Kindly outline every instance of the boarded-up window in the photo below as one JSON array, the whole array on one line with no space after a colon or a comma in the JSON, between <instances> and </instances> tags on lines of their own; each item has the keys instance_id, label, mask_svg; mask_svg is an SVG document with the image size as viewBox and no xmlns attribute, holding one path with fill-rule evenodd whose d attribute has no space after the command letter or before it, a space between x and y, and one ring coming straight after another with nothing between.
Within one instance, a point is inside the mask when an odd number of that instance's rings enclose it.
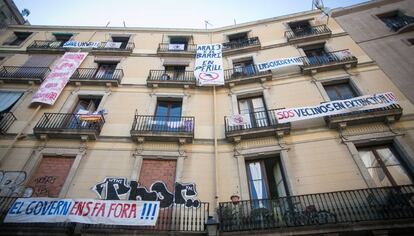
<instances>
[{"instance_id":1,"label":"boarded-up window","mask_svg":"<svg viewBox=\"0 0 414 236\"><path fill-rule=\"evenodd\" d=\"M33 188L33 197L58 197L66 180L68 174L71 168L73 162L75 158L71 157L64 157L44 156L41 161L35 173L29 182L28 187Z\"/></svg>"},{"instance_id":2,"label":"boarded-up window","mask_svg":"<svg viewBox=\"0 0 414 236\"><path fill-rule=\"evenodd\" d=\"M158 181L162 181L166 186L169 192L172 193L174 192L175 173L176 169L176 160L155 160L143 159L142 165L140 174L139 183L149 189L154 182Z\"/></svg>"}]
</instances>

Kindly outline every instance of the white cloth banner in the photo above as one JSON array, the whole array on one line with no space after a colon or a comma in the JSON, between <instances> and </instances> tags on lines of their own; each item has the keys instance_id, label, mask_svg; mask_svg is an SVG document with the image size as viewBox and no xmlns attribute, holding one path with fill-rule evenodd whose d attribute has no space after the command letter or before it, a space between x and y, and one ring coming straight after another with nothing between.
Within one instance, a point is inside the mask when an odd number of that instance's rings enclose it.
<instances>
[{"instance_id":1,"label":"white cloth banner","mask_svg":"<svg viewBox=\"0 0 414 236\"><path fill-rule=\"evenodd\" d=\"M259 71L261 72L265 71L279 68L288 66L297 65L303 65L303 62L301 58L299 57L290 57L292 58L287 58L279 59L267 62L261 63L257 65Z\"/></svg>"},{"instance_id":2,"label":"white cloth banner","mask_svg":"<svg viewBox=\"0 0 414 236\"><path fill-rule=\"evenodd\" d=\"M199 86L212 85L224 85L224 80L222 60L222 44L205 44L203 45L197 45L196 59L195 64L194 74Z\"/></svg>"},{"instance_id":3,"label":"white cloth banner","mask_svg":"<svg viewBox=\"0 0 414 236\"><path fill-rule=\"evenodd\" d=\"M4 220L5 223L32 223L49 222L53 223L60 222L73 222L89 224L127 225L137 225L154 226L157 220L160 206L158 201L115 201L87 199L67 199L45 198L18 198L10 208Z\"/></svg>"},{"instance_id":4,"label":"white cloth banner","mask_svg":"<svg viewBox=\"0 0 414 236\"><path fill-rule=\"evenodd\" d=\"M64 49L65 48L96 48L100 46L100 42L84 42L72 41L68 41L63 44Z\"/></svg>"},{"instance_id":5,"label":"white cloth banner","mask_svg":"<svg viewBox=\"0 0 414 236\"><path fill-rule=\"evenodd\" d=\"M89 53L66 52L53 67L51 73L49 73L36 92L32 98L32 103L42 103L50 105L53 105L59 96L61 92L66 85L72 75Z\"/></svg>"},{"instance_id":6,"label":"white cloth banner","mask_svg":"<svg viewBox=\"0 0 414 236\"><path fill-rule=\"evenodd\" d=\"M398 101L395 96L391 91L386 93L376 94L357 97L345 100L341 100L333 101L325 103L315 106L295 108L291 108L276 110L275 113L278 123L285 123L295 121L304 120L327 116L331 115L342 114L351 112L356 111L360 111L379 108L386 107L390 105L394 104Z\"/></svg>"},{"instance_id":7,"label":"white cloth banner","mask_svg":"<svg viewBox=\"0 0 414 236\"><path fill-rule=\"evenodd\" d=\"M122 42L108 42L105 44L105 48L120 48L122 44Z\"/></svg>"},{"instance_id":8,"label":"white cloth banner","mask_svg":"<svg viewBox=\"0 0 414 236\"><path fill-rule=\"evenodd\" d=\"M169 49L171 51L184 51L185 49L185 44L169 44L168 50Z\"/></svg>"},{"instance_id":9,"label":"white cloth banner","mask_svg":"<svg viewBox=\"0 0 414 236\"><path fill-rule=\"evenodd\" d=\"M250 124L250 115L248 114L237 114L227 117L228 124L231 126L235 126L244 125Z\"/></svg>"}]
</instances>

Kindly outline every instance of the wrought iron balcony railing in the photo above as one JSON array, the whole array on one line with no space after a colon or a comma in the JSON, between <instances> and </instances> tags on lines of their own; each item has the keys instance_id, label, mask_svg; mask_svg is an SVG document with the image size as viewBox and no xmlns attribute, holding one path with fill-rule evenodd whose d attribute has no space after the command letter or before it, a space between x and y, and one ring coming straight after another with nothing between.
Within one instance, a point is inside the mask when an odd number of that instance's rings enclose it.
<instances>
[{"instance_id":1,"label":"wrought iron balcony railing","mask_svg":"<svg viewBox=\"0 0 414 236\"><path fill-rule=\"evenodd\" d=\"M326 52L322 54L322 55L302 57L303 64L302 67L303 70L306 70L320 67L333 66L348 64L355 65L357 64L357 58L350 53L349 50L338 50L340 51Z\"/></svg>"},{"instance_id":2,"label":"wrought iron balcony railing","mask_svg":"<svg viewBox=\"0 0 414 236\"><path fill-rule=\"evenodd\" d=\"M13 123L16 119L16 118L13 113L9 112L0 112L0 132L1 134L5 134L9 128Z\"/></svg>"},{"instance_id":3,"label":"wrought iron balcony railing","mask_svg":"<svg viewBox=\"0 0 414 236\"><path fill-rule=\"evenodd\" d=\"M36 40L26 48L28 49L26 50L47 50L51 49L52 50L66 50L63 47L64 42L62 41L46 41Z\"/></svg>"},{"instance_id":4,"label":"wrought iron balcony railing","mask_svg":"<svg viewBox=\"0 0 414 236\"><path fill-rule=\"evenodd\" d=\"M21 80L35 80L42 81L47 75L50 71L51 70L47 67L28 67L8 66L3 66L0 70L0 78L8 80L16 81Z\"/></svg>"},{"instance_id":5,"label":"wrought iron balcony railing","mask_svg":"<svg viewBox=\"0 0 414 236\"><path fill-rule=\"evenodd\" d=\"M228 42L223 43L223 52L230 50L243 48L253 46L261 46L260 41L258 37L251 37L253 38L249 38L241 40Z\"/></svg>"},{"instance_id":6,"label":"wrought iron balcony railing","mask_svg":"<svg viewBox=\"0 0 414 236\"><path fill-rule=\"evenodd\" d=\"M193 71L175 71L155 70L150 70L147 80L147 84L155 84L162 85L160 84L169 85L174 85L172 84L181 85L195 85L196 81Z\"/></svg>"},{"instance_id":7,"label":"wrought iron balcony railing","mask_svg":"<svg viewBox=\"0 0 414 236\"><path fill-rule=\"evenodd\" d=\"M107 225L99 224L95 225L87 224L82 224L79 228L81 232L87 234L91 232L105 234L112 233L117 234L121 229L124 233L131 234L139 234L145 232L152 231L156 232L161 231L188 232L201 232L205 231L205 223L207 222L209 211L209 203L200 202L199 207L188 208L183 205L175 204L168 208L161 209L155 226L133 226ZM0 197L0 227L3 233L8 234L5 232L28 232L34 234L49 234L53 235L57 234L62 235L73 235L77 223L2 223L7 213L17 198L18 197Z\"/></svg>"},{"instance_id":8,"label":"wrought iron balcony railing","mask_svg":"<svg viewBox=\"0 0 414 236\"><path fill-rule=\"evenodd\" d=\"M389 121L387 117L393 117L394 120L398 120L401 118L403 109L399 104L393 104L386 107L366 110L360 111L355 111L347 113L328 116L325 117L325 120L330 128L336 127L340 123L357 124L370 122L381 121Z\"/></svg>"},{"instance_id":9,"label":"wrought iron balcony railing","mask_svg":"<svg viewBox=\"0 0 414 236\"><path fill-rule=\"evenodd\" d=\"M103 126L105 122L104 116L99 114L93 115L85 115L69 113L44 113L39 121L34 128L34 133L36 136L47 135L54 137L61 137L65 138L70 137L79 137L85 135L90 138L95 139L100 133Z\"/></svg>"},{"instance_id":10,"label":"wrought iron balcony railing","mask_svg":"<svg viewBox=\"0 0 414 236\"><path fill-rule=\"evenodd\" d=\"M231 116L226 116L225 119L225 131L226 133L230 133L240 131L253 129L257 129L271 127L290 127L290 123L279 124L276 118L276 111L280 109L271 109L273 110L268 110L253 112L246 114L245 114L248 118L245 125L230 125L230 124L229 120Z\"/></svg>"},{"instance_id":11,"label":"wrought iron balcony railing","mask_svg":"<svg viewBox=\"0 0 414 236\"><path fill-rule=\"evenodd\" d=\"M131 136L136 137L143 137L149 139L159 139L168 141L169 140L177 140L180 138L184 138L187 140L192 140L194 136L195 117L173 116L161 116L139 115L135 115L135 116L131 130Z\"/></svg>"},{"instance_id":12,"label":"wrought iron balcony railing","mask_svg":"<svg viewBox=\"0 0 414 236\"><path fill-rule=\"evenodd\" d=\"M286 37L288 41L290 41L298 39L311 37L316 36L325 35L329 35L332 33L330 29L325 25L319 25L317 26L312 26L300 29L301 30L297 29L293 30L285 31L285 37Z\"/></svg>"},{"instance_id":13,"label":"wrought iron balcony railing","mask_svg":"<svg viewBox=\"0 0 414 236\"><path fill-rule=\"evenodd\" d=\"M234 231L257 230L276 228L296 227L316 225L321 228L323 224L358 223L372 221L386 221L394 219L414 219L414 206L413 202L414 190L414 185L405 185L407 186L387 187L343 191L284 197L273 199L256 200L220 203L218 211L221 231Z\"/></svg>"},{"instance_id":14,"label":"wrought iron balcony railing","mask_svg":"<svg viewBox=\"0 0 414 236\"><path fill-rule=\"evenodd\" d=\"M109 82L114 81L118 83L119 84L124 75L122 69L115 69L111 71L100 71L99 69L95 68L78 68L73 74L71 78L71 81L89 81L91 82L96 81L100 81Z\"/></svg>"},{"instance_id":15,"label":"wrought iron balcony railing","mask_svg":"<svg viewBox=\"0 0 414 236\"><path fill-rule=\"evenodd\" d=\"M107 234L112 231L119 232L119 230L124 230L129 232L150 231L170 231L193 232L201 232L205 231L205 224L208 218L209 203L200 203L200 206L197 208L188 208L183 205L176 204L171 207L167 208L160 209L159 216L157 220L157 224L154 226L127 226L105 225L84 225L82 232L94 231L95 232L102 232L103 234Z\"/></svg>"},{"instance_id":16,"label":"wrought iron balcony railing","mask_svg":"<svg viewBox=\"0 0 414 236\"><path fill-rule=\"evenodd\" d=\"M115 52L132 52L135 47L135 45L133 42L129 42L124 45L124 44L119 47L120 48L112 47L108 47L106 46L108 42L101 42L99 46L96 48L91 49L94 51L98 51Z\"/></svg>"},{"instance_id":17,"label":"wrought iron balcony railing","mask_svg":"<svg viewBox=\"0 0 414 236\"><path fill-rule=\"evenodd\" d=\"M158 53L164 53L183 54L195 54L196 52L196 45L194 44L185 44L183 49L179 48L174 48L170 46L172 44L166 43L160 43L158 49Z\"/></svg>"},{"instance_id":18,"label":"wrought iron balcony railing","mask_svg":"<svg viewBox=\"0 0 414 236\"><path fill-rule=\"evenodd\" d=\"M226 83L229 83L239 81L246 81L248 80L255 81L254 78L271 78L272 74L270 70L261 72L258 69L256 65L250 65L245 67L228 69L224 70L224 78Z\"/></svg>"}]
</instances>

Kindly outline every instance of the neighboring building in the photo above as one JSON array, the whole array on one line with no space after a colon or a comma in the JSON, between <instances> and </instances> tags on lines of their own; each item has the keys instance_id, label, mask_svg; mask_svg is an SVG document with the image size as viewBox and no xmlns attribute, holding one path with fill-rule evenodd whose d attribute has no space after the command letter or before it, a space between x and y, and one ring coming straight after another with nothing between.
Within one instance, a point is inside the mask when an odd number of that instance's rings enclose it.
<instances>
[{"instance_id":1,"label":"neighboring building","mask_svg":"<svg viewBox=\"0 0 414 236\"><path fill-rule=\"evenodd\" d=\"M408 0L374 0L368 2L336 10L331 15L352 38L379 66L406 96L412 102L414 102L414 82L413 78L414 70L414 46L414 1Z\"/></svg>"},{"instance_id":2,"label":"neighboring building","mask_svg":"<svg viewBox=\"0 0 414 236\"><path fill-rule=\"evenodd\" d=\"M12 0L1 0L0 3L0 29L5 28L7 25L12 24L17 24L22 25L26 23L26 22L22 15L15 4Z\"/></svg>"},{"instance_id":3,"label":"neighboring building","mask_svg":"<svg viewBox=\"0 0 414 236\"><path fill-rule=\"evenodd\" d=\"M138 227L68 224L1 224L0 234L98 235L103 234L204 234L208 216L219 219L220 235L285 234L336 234L341 235L412 234L414 227L413 183L414 177L414 106L378 66L333 19L321 18L320 12L315 10L210 30L141 28L40 26L14 25L1 35L0 106L1 110L0 171L1 221L17 196L34 197L86 198L110 200L125 199L161 200L162 208L156 227ZM80 50L90 53L73 75L53 106L30 106L32 96L55 62L64 52L74 50L61 47L68 40L83 42L102 42L97 48ZM276 121L277 109L312 106L331 101L392 91L400 102L386 107L282 124ZM197 44L222 43L225 85L214 88L197 86L193 71ZM260 73L256 64L289 57L299 57L303 64ZM231 125L229 117L239 114L247 118L245 125ZM79 117L86 112L97 112L101 119L86 121Z\"/></svg>"}]
</instances>

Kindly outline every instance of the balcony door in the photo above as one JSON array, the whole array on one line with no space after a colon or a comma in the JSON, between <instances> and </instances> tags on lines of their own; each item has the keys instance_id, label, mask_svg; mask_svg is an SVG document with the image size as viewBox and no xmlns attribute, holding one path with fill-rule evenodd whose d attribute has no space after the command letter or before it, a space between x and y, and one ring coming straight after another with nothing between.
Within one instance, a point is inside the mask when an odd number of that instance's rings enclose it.
<instances>
[{"instance_id":1,"label":"balcony door","mask_svg":"<svg viewBox=\"0 0 414 236\"><path fill-rule=\"evenodd\" d=\"M155 121L153 125L153 130L160 131L175 131L181 128L181 122L182 102L180 101L158 101L155 113Z\"/></svg>"},{"instance_id":2,"label":"balcony door","mask_svg":"<svg viewBox=\"0 0 414 236\"><path fill-rule=\"evenodd\" d=\"M114 42L118 42L121 43L121 46L118 48L122 49L126 49L129 41L130 37L112 37L112 41Z\"/></svg>"},{"instance_id":3,"label":"balcony door","mask_svg":"<svg viewBox=\"0 0 414 236\"><path fill-rule=\"evenodd\" d=\"M245 58L247 59L236 61L238 62L233 62L233 76L242 75L253 75L255 74L255 70L254 63L252 58Z\"/></svg>"},{"instance_id":4,"label":"balcony door","mask_svg":"<svg viewBox=\"0 0 414 236\"><path fill-rule=\"evenodd\" d=\"M329 52L326 51L325 46L324 44L316 44L318 45L314 45L308 46L304 48L303 49L311 65L318 65L328 63L332 61L334 61L334 59Z\"/></svg>"},{"instance_id":5,"label":"balcony door","mask_svg":"<svg viewBox=\"0 0 414 236\"><path fill-rule=\"evenodd\" d=\"M301 21L297 22L293 22L289 23L289 25L293 32L296 37L301 37L306 36L312 34L312 28L309 22L310 21Z\"/></svg>"},{"instance_id":6,"label":"balcony door","mask_svg":"<svg viewBox=\"0 0 414 236\"><path fill-rule=\"evenodd\" d=\"M273 199L286 196L287 191L286 190L285 175L282 170L280 159L279 157L273 157L264 159L249 161L246 162L247 176L249 188L250 198L252 200ZM260 203L254 203L255 207L259 207Z\"/></svg>"},{"instance_id":7,"label":"balcony door","mask_svg":"<svg viewBox=\"0 0 414 236\"><path fill-rule=\"evenodd\" d=\"M95 77L97 79L112 79L114 75L116 68L117 64L115 63L100 63L96 72Z\"/></svg>"},{"instance_id":8,"label":"balcony door","mask_svg":"<svg viewBox=\"0 0 414 236\"><path fill-rule=\"evenodd\" d=\"M179 80L184 80L185 72L185 66L171 65L165 66L165 68L164 77L161 79Z\"/></svg>"},{"instance_id":9,"label":"balcony door","mask_svg":"<svg viewBox=\"0 0 414 236\"><path fill-rule=\"evenodd\" d=\"M239 110L240 114L245 114L249 116L250 120L250 122L244 126L246 126L245 129L256 128L265 127L269 125L267 110L262 96L258 97L246 98L240 99L238 100Z\"/></svg>"},{"instance_id":10,"label":"balcony door","mask_svg":"<svg viewBox=\"0 0 414 236\"><path fill-rule=\"evenodd\" d=\"M85 114L90 114L96 112L98 108L101 101L101 98L79 98L79 99L72 113L74 115L70 115L70 118L68 124L68 128L87 127L93 125L95 124L92 122L81 121L79 117L80 115Z\"/></svg>"}]
</instances>

